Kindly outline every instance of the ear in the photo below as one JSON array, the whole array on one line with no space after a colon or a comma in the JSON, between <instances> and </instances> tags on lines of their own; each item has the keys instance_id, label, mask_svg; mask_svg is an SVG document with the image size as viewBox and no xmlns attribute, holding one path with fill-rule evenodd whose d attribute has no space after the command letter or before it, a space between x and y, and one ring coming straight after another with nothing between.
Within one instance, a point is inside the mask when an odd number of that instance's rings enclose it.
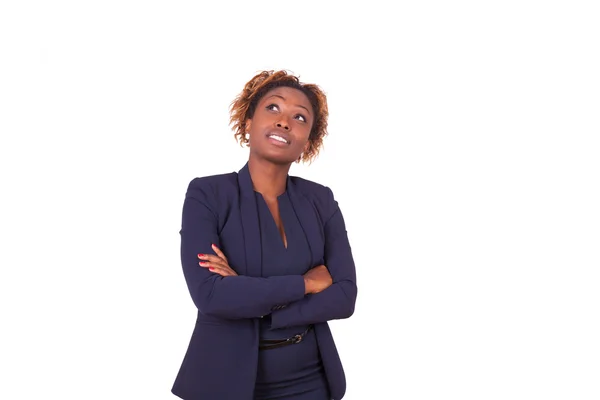
<instances>
[{"instance_id":1,"label":"ear","mask_svg":"<svg viewBox=\"0 0 600 400\"><path fill-rule=\"evenodd\" d=\"M252 120L251 119L247 119L245 123L245 133L248 133L250 131L252 123Z\"/></svg>"}]
</instances>

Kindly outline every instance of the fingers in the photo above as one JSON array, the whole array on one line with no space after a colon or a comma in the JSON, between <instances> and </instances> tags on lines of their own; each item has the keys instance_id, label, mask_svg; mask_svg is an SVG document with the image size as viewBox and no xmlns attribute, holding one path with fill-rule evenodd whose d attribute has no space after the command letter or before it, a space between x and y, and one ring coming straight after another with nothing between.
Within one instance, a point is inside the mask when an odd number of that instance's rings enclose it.
<instances>
[{"instance_id":1,"label":"fingers","mask_svg":"<svg viewBox=\"0 0 600 400\"><path fill-rule=\"evenodd\" d=\"M218 256L227 262L228 262L226 257L220 249L214 244L211 244L212 248Z\"/></svg>"},{"instance_id":2,"label":"fingers","mask_svg":"<svg viewBox=\"0 0 600 400\"><path fill-rule=\"evenodd\" d=\"M226 260L218 256L207 254L198 254L198 258L200 259L199 264L201 267L208 268L212 272L214 272L222 276L236 276L237 274L228 264Z\"/></svg>"},{"instance_id":3,"label":"fingers","mask_svg":"<svg viewBox=\"0 0 600 400\"><path fill-rule=\"evenodd\" d=\"M229 268L230 268L226 261L217 256L204 254L199 254L198 257L201 261L199 263L200 266L206 267Z\"/></svg>"},{"instance_id":4,"label":"fingers","mask_svg":"<svg viewBox=\"0 0 600 400\"><path fill-rule=\"evenodd\" d=\"M206 261L210 263L216 263L227 264L227 261L218 256L210 254L198 254L198 258L201 260Z\"/></svg>"},{"instance_id":5,"label":"fingers","mask_svg":"<svg viewBox=\"0 0 600 400\"><path fill-rule=\"evenodd\" d=\"M225 277L226 276L234 276L238 275L234 271L229 268L212 267L208 267L209 271Z\"/></svg>"},{"instance_id":6,"label":"fingers","mask_svg":"<svg viewBox=\"0 0 600 400\"><path fill-rule=\"evenodd\" d=\"M216 268L227 269L231 269L229 266L221 261L222 262L210 261L212 262L206 261L200 261L199 264L200 266L208 268Z\"/></svg>"},{"instance_id":7,"label":"fingers","mask_svg":"<svg viewBox=\"0 0 600 400\"><path fill-rule=\"evenodd\" d=\"M237 274L236 272L231 269L228 265L223 264L219 264L204 262L200 262L199 264L201 267L209 269L211 271L223 276L236 276Z\"/></svg>"}]
</instances>

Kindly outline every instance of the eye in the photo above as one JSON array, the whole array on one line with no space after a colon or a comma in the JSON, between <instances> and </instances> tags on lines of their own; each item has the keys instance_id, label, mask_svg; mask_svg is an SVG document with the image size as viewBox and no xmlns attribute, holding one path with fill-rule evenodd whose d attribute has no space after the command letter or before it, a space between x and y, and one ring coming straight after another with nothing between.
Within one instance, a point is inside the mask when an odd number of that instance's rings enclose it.
<instances>
[{"instance_id":1,"label":"eye","mask_svg":"<svg viewBox=\"0 0 600 400\"><path fill-rule=\"evenodd\" d=\"M266 109L267 109L271 111L279 111L279 107L275 104L271 104L266 107Z\"/></svg>"},{"instance_id":2,"label":"eye","mask_svg":"<svg viewBox=\"0 0 600 400\"><path fill-rule=\"evenodd\" d=\"M307 122L307 120L305 116L301 114L297 114L299 115L296 115L296 118L303 122Z\"/></svg>"}]
</instances>

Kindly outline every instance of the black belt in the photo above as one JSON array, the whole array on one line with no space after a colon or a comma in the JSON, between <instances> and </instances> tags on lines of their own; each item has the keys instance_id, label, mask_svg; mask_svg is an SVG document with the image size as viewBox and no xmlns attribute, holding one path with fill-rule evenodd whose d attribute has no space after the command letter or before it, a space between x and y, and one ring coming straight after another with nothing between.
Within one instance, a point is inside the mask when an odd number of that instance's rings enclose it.
<instances>
[{"instance_id":1,"label":"black belt","mask_svg":"<svg viewBox=\"0 0 600 400\"><path fill-rule=\"evenodd\" d=\"M303 333L290 337L290 338L278 340L279 339L271 340L260 340L259 345L259 349L262 350L272 349L292 344L296 344L301 342L306 335L313 327L313 325L309 325L307 329Z\"/></svg>"}]
</instances>

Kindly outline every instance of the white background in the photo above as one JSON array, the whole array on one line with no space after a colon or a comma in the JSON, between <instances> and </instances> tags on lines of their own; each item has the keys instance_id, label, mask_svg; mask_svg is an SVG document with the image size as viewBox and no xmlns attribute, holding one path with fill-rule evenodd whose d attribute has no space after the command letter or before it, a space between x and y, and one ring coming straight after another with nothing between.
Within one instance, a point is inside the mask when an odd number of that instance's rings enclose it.
<instances>
[{"instance_id":1,"label":"white background","mask_svg":"<svg viewBox=\"0 0 600 400\"><path fill-rule=\"evenodd\" d=\"M0 5L1 259L0 399L175 399L169 391L184 355L194 325L195 309L187 291L178 257L181 209L187 184L193 177L239 170L247 159L247 150L238 146L228 125L228 106L246 82L261 69L288 69L327 91L330 109L330 133L321 156L310 166L293 165L291 173L331 186L344 213L357 266L359 295L354 317L331 324L347 374L347 400L382 399L578 399L600 399L600 145L600 23L592 1L414 2L356 2L29 1L11 1Z\"/></svg>"}]
</instances>

